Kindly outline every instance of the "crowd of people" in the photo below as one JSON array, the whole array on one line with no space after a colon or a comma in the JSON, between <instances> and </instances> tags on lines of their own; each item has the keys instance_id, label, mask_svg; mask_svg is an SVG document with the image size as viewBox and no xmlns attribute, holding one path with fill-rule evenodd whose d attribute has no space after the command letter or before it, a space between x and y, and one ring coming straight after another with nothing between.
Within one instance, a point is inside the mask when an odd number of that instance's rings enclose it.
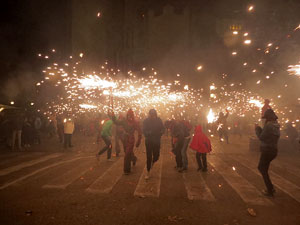
<instances>
[{"instance_id":1,"label":"crowd of people","mask_svg":"<svg viewBox=\"0 0 300 225\"><path fill-rule=\"evenodd\" d=\"M116 157L120 156L121 150L123 147L124 155L124 165L123 170L126 175L131 174L131 167L135 165L138 159L134 153L134 149L140 147L143 135L146 149L146 164L147 172L145 176L147 180L151 177L151 170L160 157L161 137L165 134L168 138L170 134L171 150L175 157L176 170L181 173L188 171L188 157L187 150L189 148L195 151L195 156L199 171L207 172L207 153L212 152L212 146L207 133L213 126L221 141L229 145L229 128L227 120L230 114L228 110L224 113L220 112L215 124L206 124L192 123L188 120L181 117L163 122L155 109L151 109L148 113L147 118L138 118L132 109L129 109L126 114L115 115L114 112L110 112L106 115L101 114L88 118L84 116L75 120L70 112L64 115L64 116L53 114L46 120L38 114L32 115L27 115L21 111L11 116L1 120L1 127L5 129L5 141L11 150L23 150L35 144L41 144L41 134L49 138L58 137L58 139L65 149L73 147L72 142L73 133L76 131L86 136L96 136L97 143L103 142L104 146L99 151L96 155L97 161L106 152L108 161L111 161L113 145L116 152ZM274 196L275 190L269 177L268 172L271 161L277 156L278 148L278 143L280 136L280 127L277 121L278 117L272 109L267 99L261 113L262 126L255 124L255 132L260 142L260 147L261 155L258 167L267 188L263 193L267 196ZM297 145L298 132L291 124L287 124L285 131L291 143ZM235 123L233 127L239 127ZM114 135L114 144L112 141Z\"/></svg>"}]
</instances>

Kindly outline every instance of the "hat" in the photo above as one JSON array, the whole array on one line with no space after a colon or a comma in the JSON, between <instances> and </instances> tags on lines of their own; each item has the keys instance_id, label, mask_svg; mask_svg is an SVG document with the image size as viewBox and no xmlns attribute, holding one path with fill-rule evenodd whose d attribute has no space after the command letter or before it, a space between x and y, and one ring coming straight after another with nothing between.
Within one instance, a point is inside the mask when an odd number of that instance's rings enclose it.
<instances>
[{"instance_id":1,"label":"hat","mask_svg":"<svg viewBox=\"0 0 300 225\"><path fill-rule=\"evenodd\" d=\"M267 109L264 114L262 118L268 120L277 120L278 118L275 113L272 109Z\"/></svg>"}]
</instances>

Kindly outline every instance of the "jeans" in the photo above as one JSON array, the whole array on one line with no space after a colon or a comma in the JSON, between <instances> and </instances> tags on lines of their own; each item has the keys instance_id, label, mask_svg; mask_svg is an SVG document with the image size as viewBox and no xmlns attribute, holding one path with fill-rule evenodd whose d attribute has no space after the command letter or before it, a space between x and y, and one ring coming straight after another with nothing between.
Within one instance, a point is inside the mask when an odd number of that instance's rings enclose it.
<instances>
[{"instance_id":1,"label":"jeans","mask_svg":"<svg viewBox=\"0 0 300 225\"><path fill-rule=\"evenodd\" d=\"M64 134L64 146L65 148L70 147L72 147L71 140L72 142L72 134Z\"/></svg>"},{"instance_id":2,"label":"jeans","mask_svg":"<svg viewBox=\"0 0 300 225\"><path fill-rule=\"evenodd\" d=\"M258 164L258 169L262 175L263 178L266 186L269 193L273 193L274 188L269 176L268 171L271 161L276 158L277 154L277 152L262 152L260 157L259 166Z\"/></svg>"},{"instance_id":3,"label":"jeans","mask_svg":"<svg viewBox=\"0 0 300 225\"><path fill-rule=\"evenodd\" d=\"M150 170L153 164L157 161L158 161L160 154L160 139L159 141L155 140L154 141L152 140L146 139L145 142L147 158L147 171L151 171Z\"/></svg>"},{"instance_id":4,"label":"jeans","mask_svg":"<svg viewBox=\"0 0 300 225\"><path fill-rule=\"evenodd\" d=\"M111 158L112 146L111 140L110 137L106 136L102 136L103 142L104 140L105 146L99 151L98 155L100 155L104 153L106 150L107 152L107 159L110 159Z\"/></svg>"},{"instance_id":5,"label":"jeans","mask_svg":"<svg viewBox=\"0 0 300 225\"><path fill-rule=\"evenodd\" d=\"M207 160L206 153L204 153L196 152L196 158L198 165L198 169L203 169L201 168L206 169L207 169ZM201 160L202 158L202 162Z\"/></svg>"},{"instance_id":6,"label":"jeans","mask_svg":"<svg viewBox=\"0 0 300 225\"><path fill-rule=\"evenodd\" d=\"M182 161L181 149L183 148L184 141L182 140L178 140L178 142L174 144L174 146L173 150L172 150L175 155L176 163L176 167L178 168L182 168L183 164Z\"/></svg>"},{"instance_id":7,"label":"jeans","mask_svg":"<svg viewBox=\"0 0 300 225\"><path fill-rule=\"evenodd\" d=\"M182 163L182 167L186 169L187 169L188 165L188 161L187 152L188 145L190 141L191 138L189 137L185 137L187 138L184 138L183 146L181 150Z\"/></svg>"}]
</instances>

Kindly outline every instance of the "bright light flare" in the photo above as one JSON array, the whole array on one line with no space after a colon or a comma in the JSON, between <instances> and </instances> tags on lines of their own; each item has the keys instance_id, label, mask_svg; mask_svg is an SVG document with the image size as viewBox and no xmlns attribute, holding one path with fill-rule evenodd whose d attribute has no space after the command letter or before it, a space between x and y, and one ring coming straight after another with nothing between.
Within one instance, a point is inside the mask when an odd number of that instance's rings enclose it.
<instances>
[{"instance_id":1,"label":"bright light flare","mask_svg":"<svg viewBox=\"0 0 300 225\"><path fill-rule=\"evenodd\" d=\"M263 106L263 104L258 100L253 99L248 102L251 104L253 104L259 108L262 108Z\"/></svg>"},{"instance_id":2,"label":"bright light flare","mask_svg":"<svg viewBox=\"0 0 300 225\"><path fill-rule=\"evenodd\" d=\"M287 70L291 76L292 75L300 76L300 65L292 65L288 66L289 69Z\"/></svg>"},{"instance_id":3,"label":"bright light flare","mask_svg":"<svg viewBox=\"0 0 300 225\"><path fill-rule=\"evenodd\" d=\"M248 39L244 41L244 44L248 45L251 44L251 40L249 39Z\"/></svg>"},{"instance_id":4,"label":"bright light flare","mask_svg":"<svg viewBox=\"0 0 300 225\"><path fill-rule=\"evenodd\" d=\"M216 121L217 119L213 111L211 110L213 109L210 109L208 115L207 114L207 119L208 123L212 123Z\"/></svg>"}]
</instances>

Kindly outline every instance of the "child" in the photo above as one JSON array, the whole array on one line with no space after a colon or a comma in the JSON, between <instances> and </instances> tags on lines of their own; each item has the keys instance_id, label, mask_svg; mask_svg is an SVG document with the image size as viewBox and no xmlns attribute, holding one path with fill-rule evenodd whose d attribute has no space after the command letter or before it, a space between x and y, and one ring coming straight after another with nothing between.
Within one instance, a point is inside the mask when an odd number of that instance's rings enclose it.
<instances>
[{"instance_id":1,"label":"child","mask_svg":"<svg viewBox=\"0 0 300 225\"><path fill-rule=\"evenodd\" d=\"M194 133L190 146L190 148L196 151L196 157L198 165L198 171L203 170L201 171L206 172L207 170L207 164L206 153L208 153L212 151L211 144L210 140L208 138L202 131L202 127L199 125L198 124L195 128ZM201 160L202 157L202 162Z\"/></svg>"}]
</instances>

